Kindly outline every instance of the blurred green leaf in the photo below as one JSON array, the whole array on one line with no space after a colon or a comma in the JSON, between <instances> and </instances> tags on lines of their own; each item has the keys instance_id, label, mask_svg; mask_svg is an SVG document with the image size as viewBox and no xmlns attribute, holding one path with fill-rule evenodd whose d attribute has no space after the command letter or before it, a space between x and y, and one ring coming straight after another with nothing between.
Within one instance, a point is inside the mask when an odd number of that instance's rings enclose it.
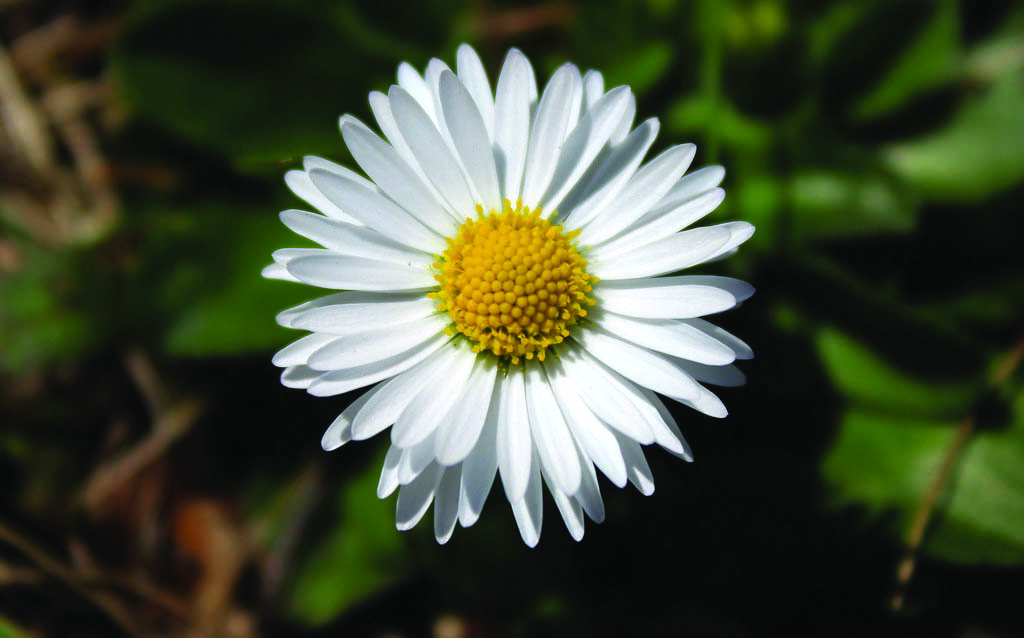
<instances>
[{"instance_id":1,"label":"blurred green leaf","mask_svg":"<svg viewBox=\"0 0 1024 638\"><path fill-rule=\"evenodd\" d=\"M0 638L28 638L32 635L20 628L7 619L0 615Z\"/></svg>"},{"instance_id":2,"label":"blurred green leaf","mask_svg":"<svg viewBox=\"0 0 1024 638\"><path fill-rule=\"evenodd\" d=\"M837 172L820 170L808 170L795 174L790 180L789 185L792 205L791 214L794 235L804 239L911 231L915 223L916 203L909 192L894 180L886 176L864 171Z\"/></svg>"},{"instance_id":3,"label":"blurred green leaf","mask_svg":"<svg viewBox=\"0 0 1024 638\"><path fill-rule=\"evenodd\" d=\"M670 44L664 41L654 41L625 53L622 57L617 57L615 63L604 70L607 88L625 84L629 86L635 93L640 94L647 90L660 80L671 65L673 50Z\"/></svg>"},{"instance_id":4,"label":"blurred green leaf","mask_svg":"<svg viewBox=\"0 0 1024 638\"><path fill-rule=\"evenodd\" d=\"M1024 412L1018 400L1017 417L1011 428L1003 432L982 432L973 434L963 449L947 484L923 548L926 553L954 562L1000 564L1024 562L1024 465ZM886 417L855 410L845 416L836 442L823 465L824 475L834 488L836 498L841 504L862 503L874 514L896 512L899 523L897 531L905 531L940 467L956 432L956 423L924 421Z\"/></svg>"},{"instance_id":5,"label":"blurred green leaf","mask_svg":"<svg viewBox=\"0 0 1024 638\"><path fill-rule=\"evenodd\" d=\"M946 128L925 138L889 147L887 157L896 172L918 187L930 198L954 201L977 201L1018 183L1024 176L1024 127L1021 115L1024 111L1024 75L1009 72L968 102Z\"/></svg>"},{"instance_id":6,"label":"blurred green leaf","mask_svg":"<svg viewBox=\"0 0 1024 638\"><path fill-rule=\"evenodd\" d=\"M913 41L892 66L873 91L853 105L852 110L855 117L865 119L879 116L901 105L916 94L952 80L959 64L959 20L956 4L947 0L937 4L933 14L926 25L922 28Z\"/></svg>"},{"instance_id":7,"label":"blurred green leaf","mask_svg":"<svg viewBox=\"0 0 1024 638\"><path fill-rule=\"evenodd\" d=\"M766 150L773 140L771 127L767 124L742 114L733 106L720 100L712 100L703 95L684 97L670 106L665 118L667 126L673 133L679 134L690 133L705 133L713 128L724 146L737 150L750 152Z\"/></svg>"},{"instance_id":8,"label":"blurred green leaf","mask_svg":"<svg viewBox=\"0 0 1024 638\"><path fill-rule=\"evenodd\" d=\"M884 359L850 337L836 330L825 328L819 334L817 340L818 352L835 387L855 405L887 413L909 415L917 418L965 414L980 385L974 381L960 382L940 381L924 382L896 368Z\"/></svg>"},{"instance_id":9,"label":"blurred green leaf","mask_svg":"<svg viewBox=\"0 0 1024 638\"><path fill-rule=\"evenodd\" d=\"M355 604L392 585L405 576L406 554L406 540L395 530L394 509L389 503L377 500L375 495L380 463L372 463L358 476L346 482L337 503L338 522L328 534L314 545L292 574L293 582L287 593L285 603L287 613L304 624L320 625L331 620Z\"/></svg>"},{"instance_id":10,"label":"blurred green leaf","mask_svg":"<svg viewBox=\"0 0 1024 638\"><path fill-rule=\"evenodd\" d=\"M270 159L336 151L342 147L334 122L342 112L364 106L368 90L381 68L374 65L382 59L355 47L359 44L329 20L316 19L315 14L283 3L221 1L187 2L152 7L143 3L125 27L112 55L113 72L120 90L138 113L202 148L238 159ZM383 66L393 70L393 59Z\"/></svg>"}]
</instances>

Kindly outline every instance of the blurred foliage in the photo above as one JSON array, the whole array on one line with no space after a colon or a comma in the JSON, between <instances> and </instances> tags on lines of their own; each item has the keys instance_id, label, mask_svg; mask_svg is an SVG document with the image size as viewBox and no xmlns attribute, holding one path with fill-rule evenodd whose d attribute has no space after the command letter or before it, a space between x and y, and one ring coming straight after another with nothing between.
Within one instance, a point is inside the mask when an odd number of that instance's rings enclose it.
<instances>
[{"instance_id":1,"label":"blurred foliage","mask_svg":"<svg viewBox=\"0 0 1024 638\"><path fill-rule=\"evenodd\" d=\"M271 635L427 635L443 613L462 619L471 635L660 635L682 615L696 635L759 635L767 625L822 635L901 633L1024 634L1016 604L1024 592L1024 373L991 381L1024 335L1024 267L1017 232L1024 188L1024 4L1010 1L613 0L605 3L320 3L313 0L162 0L0 7L0 41L16 52L29 96L39 100L55 83L111 78L114 125L86 110L119 198L119 214L104 233L57 242L38 231L16 198L0 198L0 515L38 532L58 556L73 536L91 544L99 562L122 574L145 573L189 602L215 600L195 538L253 538L233 603ZM425 521L410 535L393 531L393 502L374 498L380 445L349 445L321 461L330 468L308 484L294 479L319 451L319 434L353 397L319 401L278 386L270 355L295 336L273 323L277 311L318 295L315 290L258 277L274 248L308 245L281 226L276 211L306 205L287 192L281 176L312 153L350 164L335 124L343 112L372 122L365 95L386 89L402 59L422 70L432 55L451 63L461 40L478 47L493 82L507 47L522 47L543 79L566 59L605 72L607 86L630 84L639 97L637 121L659 116L663 129L655 151L686 140L698 143L697 162L725 165L727 199L709 220L749 219L759 230L738 255L707 270L749 279L760 291L745 307L720 319L755 348L747 388L723 393L732 415L720 424L681 410L677 416L700 461L686 466L652 453L659 493L647 500L603 486L609 517L578 546L569 541L550 502L541 548L524 550L498 488L479 525L436 548ZM886 607L908 531L964 419L976 423L935 506L905 613L895 617ZM0 636L55 635L73 625L80 635L109 635L110 625L76 600L65 620L45 617L50 598L30 593L0 604ZM26 65L18 40L70 12L84 24L111 19L118 25L92 58L70 45L46 65ZM164 447L98 507L84 496L116 461L157 440ZM201 397L205 411L172 435L160 434L161 409L184 397ZM202 535L172 522L197 498L221 502ZM156 393L124 353L146 352L161 383ZM0 566L26 562L0 544ZM680 575L666 586L653 578L667 569ZM67 163L77 157L66 143L56 155Z\"/></svg>"}]
</instances>

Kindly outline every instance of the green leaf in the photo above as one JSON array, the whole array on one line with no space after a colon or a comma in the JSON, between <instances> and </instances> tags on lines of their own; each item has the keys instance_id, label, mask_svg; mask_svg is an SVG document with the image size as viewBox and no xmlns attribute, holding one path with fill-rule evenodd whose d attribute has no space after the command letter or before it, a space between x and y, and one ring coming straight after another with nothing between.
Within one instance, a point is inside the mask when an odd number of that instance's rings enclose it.
<instances>
[{"instance_id":1,"label":"green leaf","mask_svg":"<svg viewBox=\"0 0 1024 638\"><path fill-rule=\"evenodd\" d=\"M393 71L394 63L363 49L333 21L284 3L216 1L147 5L143 3L127 23L113 52L112 67L120 91L139 114L198 146L240 160L252 161L336 152L342 145L334 123L343 110L362 106L377 75Z\"/></svg>"},{"instance_id":2,"label":"green leaf","mask_svg":"<svg viewBox=\"0 0 1024 638\"><path fill-rule=\"evenodd\" d=\"M739 150L753 152L766 150L773 141L772 129L767 124L747 116L740 112L733 106L720 100L712 100L703 95L696 95L680 99L670 107L666 117L666 124L671 131L678 134L693 133L703 133L714 129L724 145Z\"/></svg>"},{"instance_id":3,"label":"green leaf","mask_svg":"<svg viewBox=\"0 0 1024 638\"><path fill-rule=\"evenodd\" d=\"M314 545L294 572L293 581L286 595L285 606L289 615L305 624L320 625L333 619L353 605L394 584L405 576L406 544L395 528L393 507L390 503L377 500L375 494L378 477L377 469L383 461L370 465L358 477L346 482L337 503L338 522L328 534Z\"/></svg>"},{"instance_id":4,"label":"green leaf","mask_svg":"<svg viewBox=\"0 0 1024 638\"><path fill-rule=\"evenodd\" d=\"M915 224L916 203L906 188L887 176L865 171L855 172L839 172L819 170L809 170L795 174L789 181L793 233L799 238L808 239L911 231Z\"/></svg>"},{"instance_id":5,"label":"green leaf","mask_svg":"<svg viewBox=\"0 0 1024 638\"><path fill-rule=\"evenodd\" d=\"M662 78L671 65L673 50L670 44L664 41L653 41L643 46L633 49L624 56L617 58L615 63L607 68L604 72L606 80L606 89L619 85L629 85L634 92L639 94L653 86Z\"/></svg>"},{"instance_id":6,"label":"green leaf","mask_svg":"<svg viewBox=\"0 0 1024 638\"><path fill-rule=\"evenodd\" d=\"M928 198L969 202L981 200L1018 183L1024 178L1024 127L1021 123L1021 115L1024 111L1024 74L1008 73L968 101L947 127L928 137L887 148L887 157L895 172L917 186Z\"/></svg>"},{"instance_id":7,"label":"green leaf","mask_svg":"<svg viewBox=\"0 0 1024 638\"><path fill-rule=\"evenodd\" d=\"M819 334L817 340L819 354L835 387L853 404L884 413L910 415L917 418L952 415L959 416L965 414L978 389L978 383L974 381L952 382L948 380L925 382L896 367L850 337L833 329L825 328Z\"/></svg>"},{"instance_id":8,"label":"green leaf","mask_svg":"<svg viewBox=\"0 0 1024 638\"><path fill-rule=\"evenodd\" d=\"M12 622L0 615L0 638L28 638L31 636L28 632L12 623Z\"/></svg>"},{"instance_id":9,"label":"green leaf","mask_svg":"<svg viewBox=\"0 0 1024 638\"><path fill-rule=\"evenodd\" d=\"M1024 444L1024 401L1018 401L1015 423L1007 431L974 433L967 441L942 494L923 546L925 552L938 558L963 563L1011 564L1024 562ZM847 413L842 422L838 438L824 462L823 474L832 486L837 504L863 504L875 515L897 514L893 531L904 535L942 464L948 449L956 436L956 423L890 417L854 410Z\"/></svg>"},{"instance_id":10,"label":"green leaf","mask_svg":"<svg viewBox=\"0 0 1024 638\"><path fill-rule=\"evenodd\" d=\"M956 3L944 1L936 6L934 13L909 46L895 62L873 91L853 105L853 116L862 119L868 119L882 115L903 104L915 95L953 80L958 70L959 60L959 23Z\"/></svg>"}]
</instances>

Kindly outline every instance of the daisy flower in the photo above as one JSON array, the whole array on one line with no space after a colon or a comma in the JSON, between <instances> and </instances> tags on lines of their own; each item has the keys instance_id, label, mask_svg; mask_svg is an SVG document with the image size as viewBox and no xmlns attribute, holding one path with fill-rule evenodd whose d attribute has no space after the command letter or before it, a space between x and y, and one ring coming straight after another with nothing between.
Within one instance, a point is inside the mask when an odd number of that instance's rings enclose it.
<instances>
[{"instance_id":1,"label":"daisy flower","mask_svg":"<svg viewBox=\"0 0 1024 638\"><path fill-rule=\"evenodd\" d=\"M349 114L339 119L342 137L363 174L314 156L285 178L292 191L319 212L288 210L280 214L285 226L323 247L278 249L263 275L339 291L280 313L280 325L310 332L276 354L284 385L329 397L372 386L341 413L322 437L325 451L390 430L391 443L379 481L380 499L397 491L397 528L413 528L432 505L436 539L445 544L458 521L465 528L476 522L498 474L525 544L535 546L542 530L542 486L547 488L573 539L583 538L584 514L599 523L605 517L597 473L621 488L629 481L646 496L655 486L641 446L655 444L688 461L691 452L660 395L713 417L725 417L726 407L705 385L734 386L745 380L733 362L753 355L742 341L699 317L730 309L753 294L750 285L727 277L672 273L729 255L754 232L744 221L687 229L723 201L723 168L714 166L683 176L695 154L694 144L676 145L643 164L660 126L653 118L633 127L636 100L626 85L605 90L602 74L563 64L539 93L530 63L518 49L509 51L493 91L480 59L469 45L458 48L456 70L433 58L422 75L403 62L388 93L372 92L368 101L383 137Z\"/></svg>"}]
</instances>

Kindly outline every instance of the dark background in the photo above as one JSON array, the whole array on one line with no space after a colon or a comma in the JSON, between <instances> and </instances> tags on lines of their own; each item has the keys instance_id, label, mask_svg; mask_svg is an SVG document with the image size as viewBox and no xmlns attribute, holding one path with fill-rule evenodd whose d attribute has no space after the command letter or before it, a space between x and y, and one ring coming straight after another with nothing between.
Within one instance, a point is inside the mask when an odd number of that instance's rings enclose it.
<instances>
[{"instance_id":1,"label":"dark background","mask_svg":"<svg viewBox=\"0 0 1024 638\"><path fill-rule=\"evenodd\" d=\"M682 0L541 3L240 1L0 2L0 637L101 636L693 636L836 635L1024 636L1024 370L1024 263L1019 250L1024 179L1024 6L1018 2ZM724 164L727 200L708 220L748 219L759 229L737 256L703 270L749 279L760 291L743 307L715 319L754 346L747 387L721 392L732 414L721 421L677 410L697 460L691 465L652 449L657 492L650 498L603 483L608 520L573 543L550 501L539 548L523 546L499 485L480 522L439 548L426 521L408 534L393 530L394 503L373 495L385 442L376 440L324 454L319 436L352 396L318 399L280 386L270 355L296 335L274 325L275 312L317 295L314 289L258 277L273 249L302 244L276 219L278 210L303 206L285 187L281 176L310 153L349 163L335 121L345 111L371 122L366 94L389 86L402 59L422 70L432 55L450 62L463 40L478 48L493 82L508 46L524 49L543 80L564 60L604 71L608 87L628 82L638 96L638 121L657 115L663 130L654 151L688 140L698 144L696 165Z\"/></svg>"}]
</instances>

